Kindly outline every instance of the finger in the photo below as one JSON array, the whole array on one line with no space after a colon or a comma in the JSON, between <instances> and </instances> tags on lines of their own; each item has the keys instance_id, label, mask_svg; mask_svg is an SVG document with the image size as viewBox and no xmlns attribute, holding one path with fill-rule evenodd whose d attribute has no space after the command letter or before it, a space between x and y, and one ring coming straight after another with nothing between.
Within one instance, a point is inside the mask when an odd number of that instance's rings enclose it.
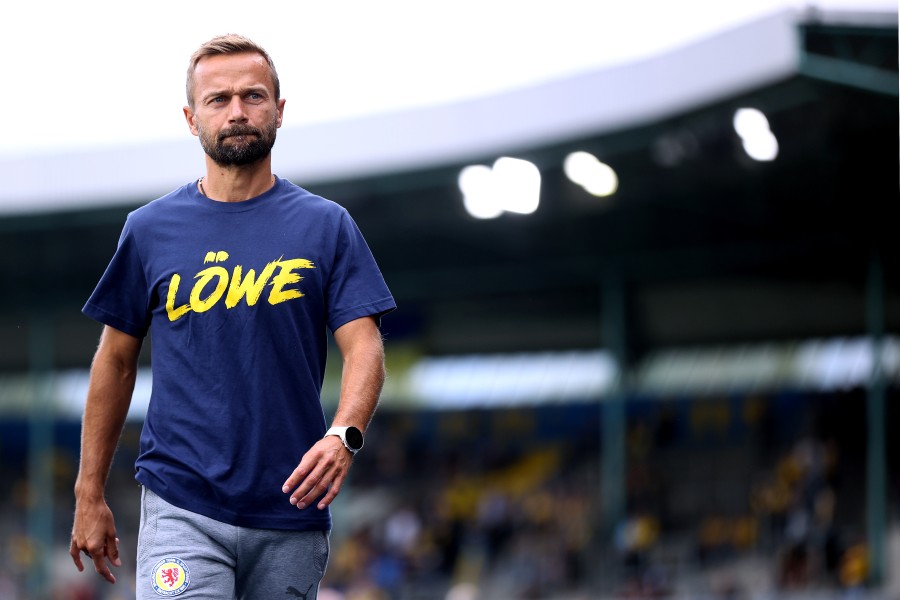
<instances>
[{"instance_id":1,"label":"finger","mask_svg":"<svg viewBox=\"0 0 900 600\"><path fill-rule=\"evenodd\" d=\"M294 470L284 483L282 487L282 493L288 493L300 483L303 481L307 473L307 471L302 462Z\"/></svg>"},{"instance_id":2,"label":"finger","mask_svg":"<svg viewBox=\"0 0 900 600\"><path fill-rule=\"evenodd\" d=\"M121 566L121 563L118 544L119 544L119 538L113 536L107 541L106 552L109 559L112 564L117 567Z\"/></svg>"},{"instance_id":3,"label":"finger","mask_svg":"<svg viewBox=\"0 0 900 600\"><path fill-rule=\"evenodd\" d=\"M297 504L304 498L309 495L326 475L327 471L327 464L319 464L314 467L307 467L303 463L295 470L295 474L299 472L304 475L301 478L297 478L292 475L292 480L296 480L296 486L291 495L290 500L292 504Z\"/></svg>"},{"instance_id":4,"label":"finger","mask_svg":"<svg viewBox=\"0 0 900 600\"><path fill-rule=\"evenodd\" d=\"M327 487L323 487L321 483L315 486L305 497L301 498L297 505L298 509L304 509L314 504L318 498L323 497L323 494L327 491Z\"/></svg>"},{"instance_id":5,"label":"finger","mask_svg":"<svg viewBox=\"0 0 900 600\"><path fill-rule=\"evenodd\" d=\"M307 477L301 485L291 494L291 503L295 504L299 509L303 509L307 507L326 491L328 486L328 482L316 473Z\"/></svg>"},{"instance_id":6,"label":"finger","mask_svg":"<svg viewBox=\"0 0 900 600\"><path fill-rule=\"evenodd\" d=\"M347 469L340 464L335 464L326 474L301 501L305 504L310 505L318 499L318 507L321 511L328 507L334 499L339 493L341 489L347 473Z\"/></svg>"},{"instance_id":7,"label":"finger","mask_svg":"<svg viewBox=\"0 0 900 600\"><path fill-rule=\"evenodd\" d=\"M339 493L341 488L341 482L336 480L332 484L329 488L327 494L319 501L318 508L319 510L323 510L329 506Z\"/></svg>"},{"instance_id":8,"label":"finger","mask_svg":"<svg viewBox=\"0 0 900 600\"><path fill-rule=\"evenodd\" d=\"M297 482L292 481L290 485L286 485L283 489L291 494L290 499L291 504L296 504L298 500L306 494L311 484L310 482L311 476L306 476L296 481Z\"/></svg>"},{"instance_id":9,"label":"finger","mask_svg":"<svg viewBox=\"0 0 900 600\"><path fill-rule=\"evenodd\" d=\"M96 552L91 555L96 572L102 576L105 579L111 583L115 583L116 579L110 570L106 560L105 552Z\"/></svg>"},{"instance_id":10,"label":"finger","mask_svg":"<svg viewBox=\"0 0 900 600\"><path fill-rule=\"evenodd\" d=\"M81 552L73 538L70 545L70 549L69 553L72 558L75 565L79 572L81 572L85 569L81 559Z\"/></svg>"}]
</instances>

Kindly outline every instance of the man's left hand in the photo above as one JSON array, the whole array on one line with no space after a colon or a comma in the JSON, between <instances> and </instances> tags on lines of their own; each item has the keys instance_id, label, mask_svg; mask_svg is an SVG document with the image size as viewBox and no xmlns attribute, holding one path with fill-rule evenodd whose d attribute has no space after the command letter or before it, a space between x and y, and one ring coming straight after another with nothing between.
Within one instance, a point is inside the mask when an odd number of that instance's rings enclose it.
<instances>
[{"instance_id":1,"label":"man's left hand","mask_svg":"<svg viewBox=\"0 0 900 600\"><path fill-rule=\"evenodd\" d=\"M304 455L299 464L285 482L282 488L283 493L290 493L290 503L303 510L318 500L318 509L325 510L339 493L351 465L353 456L337 436L327 436L318 442Z\"/></svg>"}]
</instances>

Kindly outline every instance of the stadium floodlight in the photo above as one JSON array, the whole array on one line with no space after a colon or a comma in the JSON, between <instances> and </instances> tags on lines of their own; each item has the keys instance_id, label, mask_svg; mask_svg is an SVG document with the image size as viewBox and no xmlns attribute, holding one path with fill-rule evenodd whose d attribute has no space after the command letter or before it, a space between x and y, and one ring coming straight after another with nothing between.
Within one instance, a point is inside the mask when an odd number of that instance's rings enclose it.
<instances>
[{"instance_id":1,"label":"stadium floodlight","mask_svg":"<svg viewBox=\"0 0 900 600\"><path fill-rule=\"evenodd\" d=\"M484 165L472 165L463 168L458 177L458 184L463 196L464 206L469 214L478 219L491 219L499 216L504 212L494 191L494 185L491 168Z\"/></svg>"},{"instance_id":2,"label":"stadium floodlight","mask_svg":"<svg viewBox=\"0 0 900 600\"><path fill-rule=\"evenodd\" d=\"M483 165L473 165L463 168L458 177L458 184L463 196L463 204L469 214L478 219L489 219L498 217L504 212L512 212L522 214L531 214L537 210L540 200L541 175L536 165L528 161L509 157L501 157L490 167Z\"/></svg>"},{"instance_id":3,"label":"stadium floodlight","mask_svg":"<svg viewBox=\"0 0 900 600\"><path fill-rule=\"evenodd\" d=\"M771 131L768 120L762 112L754 108L740 108L734 113L733 124L736 133L741 137L744 150L751 159L758 161L772 161L778 156L779 147L777 139Z\"/></svg>"},{"instance_id":4,"label":"stadium floodlight","mask_svg":"<svg viewBox=\"0 0 900 600\"><path fill-rule=\"evenodd\" d=\"M538 209L540 199L541 176L538 167L529 161L508 157L501 157L494 164L492 171L496 193L501 197L501 204L504 210L521 214L532 214Z\"/></svg>"},{"instance_id":5,"label":"stadium floodlight","mask_svg":"<svg viewBox=\"0 0 900 600\"><path fill-rule=\"evenodd\" d=\"M619 182L618 177L614 169L601 161L591 154L583 151L578 151L569 154L566 158L563 165L566 176L574 183L585 189L589 194L599 197L604 197L612 195L617 191Z\"/></svg>"}]
</instances>

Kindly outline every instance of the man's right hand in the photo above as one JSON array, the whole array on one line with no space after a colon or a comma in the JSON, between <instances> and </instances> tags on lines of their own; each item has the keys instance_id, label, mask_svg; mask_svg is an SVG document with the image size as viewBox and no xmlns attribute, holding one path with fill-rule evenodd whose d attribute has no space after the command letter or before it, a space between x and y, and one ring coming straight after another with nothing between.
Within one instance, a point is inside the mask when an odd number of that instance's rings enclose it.
<instances>
[{"instance_id":1,"label":"man's right hand","mask_svg":"<svg viewBox=\"0 0 900 600\"><path fill-rule=\"evenodd\" d=\"M82 553L92 560L97 573L111 583L115 583L116 579L110 569L110 565L118 567L122 565L119 555L118 541L113 514L104 500L77 500L70 549L70 555L79 571L83 571Z\"/></svg>"},{"instance_id":2,"label":"man's right hand","mask_svg":"<svg viewBox=\"0 0 900 600\"><path fill-rule=\"evenodd\" d=\"M110 583L117 581L109 566L121 566L114 517L104 498L106 480L123 427L133 392L142 340L105 325L92 365L82 427L82 442L79 472L74 489L76 503L70 550L70 554L78 570L83 572L82 552L92 560L96 571Z\"/></svg>"}]
</instances>

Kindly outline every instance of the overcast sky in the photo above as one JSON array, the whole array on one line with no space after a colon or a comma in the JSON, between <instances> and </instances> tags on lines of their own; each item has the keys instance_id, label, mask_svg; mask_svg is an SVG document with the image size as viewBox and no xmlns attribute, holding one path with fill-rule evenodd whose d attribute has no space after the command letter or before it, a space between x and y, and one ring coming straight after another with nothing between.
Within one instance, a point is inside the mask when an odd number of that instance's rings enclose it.
<instances>
[{"instance_id":1,"label":"overcast sky","mask_svg":"<svg viewBox=\"0 0 900 600\"><path fill-rule=\"evenodd\" d=\"M559 0L536 2L524 0L389 0L348 2L190 1L127 2L102 0L33 2L22 0L5 6L0 41L4 81L0 104L5 123L0 142L0 157L63 152L89 147L138 144L146 141L189 136L183 117L185 71L189 55L203 42L217 34L235 32L249 36L269 50L278 68L286 104L284 127L452 101L530 85L558 77L633 61L672 49L783 8L812 5L825 8L897 11L897 0L678 0Z\"/></svg>"}]
</instances>

